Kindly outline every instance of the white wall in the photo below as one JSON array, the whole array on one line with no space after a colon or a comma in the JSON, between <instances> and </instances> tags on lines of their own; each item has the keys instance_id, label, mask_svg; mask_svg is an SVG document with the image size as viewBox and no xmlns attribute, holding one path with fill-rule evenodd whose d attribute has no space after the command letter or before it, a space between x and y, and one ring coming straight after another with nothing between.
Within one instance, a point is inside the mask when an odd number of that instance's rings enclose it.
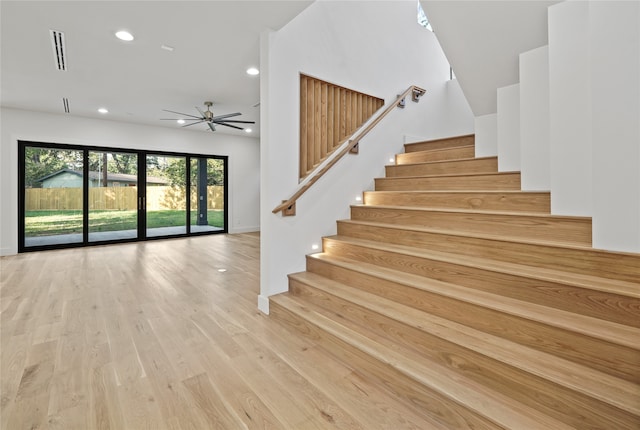
<instances>
[{"instance_id":1,"label":"white wall","mask_svg":"<svg viewBox=\"0 0 640 430\"><path fill-rule=\"evenodd\" d=\"M533 0L420 0L423 7L463 89L475 116L483 116L497 112L496 89L518 83L518 57L520 53L547 44L547 7L559 1Z\"/></svg>"},{"instance_id":2,"label":"white wall","mask_svg":"<svg viewBox=\"0 0 640 430\"><path fill-rule=\"evenodd\" d=\"M581 1L568 1L549 7L549 60L550 116L551 170L551 209L554 214L565 215L591 216L593 212L592 173L591 112L589 65L589 20L588 15L589 3Z\"/></svg>"},{"instance_id":3,"label":"white wall","mask_svg":"<svg viewBox=\"0 0 640 430\"><path fill-rule=\"evenodd\" d=\"M8 255L17 253L17 223L18 179L17 140L25 140L45 142L165 151L169 151L229 156L229 209L229 233L259 230L259 139L201 132L131 124L118 122L3 108L0 112L2 126L0 145L0 255Z\"/></svg>"},{"instance_id":4,"label":"white wall","mask_svg":"<svg viewBox=\"0 0 640 430\"><path fill-rule=\"evenodd\" d=\"M498 128L497 113L478 116L476 116L474 120L475 124L475 157L481 157L494 156L498 155L498 148L497 144L498 138Z\"/></svg>"},{"instance_id":5,"label":"white wall","mask_svg":"<svg viewBox=\"0 0 640 430\"><path fill-rule=\"evenodd\" d=\"M640 252L640 3L628 1L596 1L589 4L591 103L591 128L593 151L593 193L594 199L593 222L593 244L595 248L613 249L621 251Z\"/></svg>"},{"instance_id":6,"label":"white wall","mask_svg":"<svg viewBox=\"0 0 640 430\"><path fill-rule=\"evenodd\" d=\"M521 189L530 191L535 190L546 191L550 190L550 158L549 125L550 121L549 104L549 70L548 45L520 54L520 108L521 174Z\"/></svg>"},{"instance_id":7,"label":"white wall","mask_svg":"<svg viewBox=\"0 0 640 430\"><path fill-rule=\"evenodd\" d=\"M449 66L433 34L416 23L416 3L412 1L317 1L278 32L264 34L261 48L261 156L261 284L260 309L268 313L268 296L287 290L287 273L304 270L305 262L304 255L310 252L312 243L320 244L321 236L335 234L335 220L349 217L349 204L365 190L372 189L374 177L384 175L384 166L394 154L401 151L404 135L432 138L473 133L473 116L456 82L448 82ZM294 192L298 185L299 76L301 72L362 92L384 98L388 103L412 84L425 88L428 92L417 105L409 101L405 110L395 110L385 121L360 143L360 155L348 155L298 201L296 217L284 217L272 214L272 209Z\"/></svg>"},{"instance_id":8,"label":"white wall","mask_svg":"<svg viewBox=\"0 0 640 430\"><path fill-rule=\"evenodd\" d=\"M515 171L520 171L521 167L520 158L521 158L520 125L520 84L516 84L497 89L497 106L498 124L497 133L498 155L498 170L502 172Z\"/></svg>"}]
</instances>

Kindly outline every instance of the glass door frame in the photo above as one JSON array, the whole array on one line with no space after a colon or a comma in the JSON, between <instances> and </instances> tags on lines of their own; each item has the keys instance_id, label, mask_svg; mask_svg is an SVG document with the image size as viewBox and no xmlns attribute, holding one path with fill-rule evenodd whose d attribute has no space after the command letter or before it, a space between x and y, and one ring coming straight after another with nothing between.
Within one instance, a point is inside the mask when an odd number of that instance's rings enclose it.
<instances>
[{"instance_id":1,"label":"glass door frame","mask_svg":"<svg viewBox=\"0 0 640 430\"><path fill-rule=\"evenodd\" d=\"M103 147L18 140L18 249L19 253L45 250L70 248L163 239L228 233L228 156L160 151L113 147ZM66 243L46 245L26 246L25 233L26 199L25 174L26 170L25 161L25 148L36 148L81 151L83 155L82 226L82 242ZM90 151L128 153L137 155L138 167L137 201L138 209L137 224L138 234L136 238L97 241L89 242L89 155ZM146 166L147 155L155 155L171 157L185 157L186 169L186 209L185 213L186 233L171 235L162 235L147 237L146 232L147 225L146 202L147 195ZM215 231L205 231L191 232L191 211L190 193L191 185L191 160L200 158L223 160L223 205L224 209L223 213L224 227Z\"/></svg>"}]
</instances>

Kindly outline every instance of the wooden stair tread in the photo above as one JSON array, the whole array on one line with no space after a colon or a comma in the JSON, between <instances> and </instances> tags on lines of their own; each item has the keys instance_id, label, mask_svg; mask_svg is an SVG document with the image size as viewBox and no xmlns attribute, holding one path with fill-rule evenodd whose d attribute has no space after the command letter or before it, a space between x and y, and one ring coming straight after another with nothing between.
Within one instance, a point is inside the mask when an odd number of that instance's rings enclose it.
<instances>
[{"instance_id":1,"label":"wooden stair tread","mask_svg":"<svg viewBox=\"0 0 640 430\"><path fill-rule=\"evenodd\" d=\"M396 164L390 164L385 167L397 167L399 166L406 167L424 165L453 163L460 162L466 162L484 160L497 160L497 156L487 156L485 157L481 157L463 158L443 160L432 161L428 161L416 163Z\"/></svg>"},{"instance_id":2,"label":"wooden stair tread","mask_svg":"<svg viewBox=\"0 0 640 430\"><path fill-rule=\"evenodd\" d=\"M461 213L488 215L496 215L520 217L533 217L549 219L586 221L590 221L591 217L578 216L556 215L543 213L533 212L501 211L493 210L463 209L420 206L403 206L385 205L363 204L352 204L351 207L375 208L386 209L392 209L412 211L434 212L445 213L452 213L463 214Z\"/></svg>"},{"instance_id":3,"label":"wooden stair tread","mask_svg":"<svg viewBox=\"0 0 640 430\"><path fill-rule=\"evenodd\" d=\"M529 320L589 336L627 347L636 349L640 348L640 329L612 322L527 302L474 289L431 279L412 274L407 274L395 271L383 273L384 269L362 262L358 263L369 268L368 274L377 273L382 277L416 288L452 298L461 301ZM405 254L419 255L422 253L414 253L404 250ZM396 248L395 252L403 252Z\"/></svg>"},{"instance_id":4,"label":"wooden stair tread","mask_svg":"<svg viewBox=\"0 0 640 430\"><path fill-rule=\"evenodd\" d=\"M453 150L469 148L475 148L475 145L471 144L467 144L469 145L463 145L453 146L445 148L440 148L428 149L420 151L411 152L411 154L413 154L421 152L445 152ZM418 143L425 143L423 142L417 142L415 143L406 144L406 145L410 145Z\"/></svg>"},{"instance_id":5,"label":"wooden stair tread","mask_svg":"<svg viewBox=\"0 0 640 430\"><path fill-rule=\"evenodd\" d=\"M551 193L548 191L536 191L514 190L495 190L490 189L486 190L415 190L393 191L364 191L367 193L391 193L389 194L398 193L411 193L422 194L426 193L431 194L461 194L474 193L483 194L481 193L490 194L514 194L518 195L520 194L524 195L531 194L538 194L542 193L549 194Z\"/></svg>"},{"instance_id":6,"label":"wooden stair tread","mask_svg":"<svg viewBox=\"0 0 640 430\"><path fill-rule=\"evenodd\" d=\"M547 429L551 428L560 430L573 428L533 409L514 401L508 397L487 388L478 383L433 362L427 363L408 351L399 352L367 337L350 327L347 321L337 322L317 311L317 306L307 303L301 304L293 297L286 294L282 294L269 298L275 303L285 308L334 337L365 353L416 382L454 400L477 413L506 428Z\"/></svg>"},{"instance_id":7,"label":"wooden stair tread","mask_svg":"<svg viewBox=\"0 0 640 430\"><path fill-rule=\"evenodd\" d=\"M474 173L465 173L443 174L416 176L389 177L384 177L374 178L377 179L404 180L408 180L422 178L444 178L463 177L486 176L505 176L518 174L519 176L520 172L514 171L508 171L506 172L496 172Z\"/></svg>"},{"instance_id":8,"label":"wooden stair tread","mask_svg":"<svg viewBox=\"0 0 640 430\"><path fill-rule=\"evenodd\" d=\"M414 142L404 144L405 153L423 151L424 149L414 149L424 147L428 150L472 145L475 146L475 134L468 134L466 135L455 136Z\"/></svg>"},{"instance_id":9,"label":"wooden stair tread","mask_svg":"<svg viewBox=\"0 0 640 430\"><path fill-rule=\"evenodd\" d=\"M363 203L369 205L385 205L414 207L453 208L477 210L488 210L507 211L523 213L550 213L550 193L542 191L496 190L470 190L454 189L452 190L425 190L383 191L364 191L363 196Z\"/></svg>"},{"instance_id":10,"label":"wooden stair tread","mask_svg":"<svg viewBox=\"0 0 640 430\"><path fill-rule=\"evenodd\" d=\"M640 392L635 384L575 363L472 328L419 310L341 283L310 272L301 272L289 275L290 277L348 301L358 304L377 313L466 348L532 374L613 405L634 414L640 414ZM353 269L358 266L339 258L336 263ZM377 266L367 265L367 274Z\"/></svg>"},{"instance_id":11,"label":"wooden stair tread","mask_svg":"<svg viewBox=\"0 0 640 430\"><path fill-rule=\"evenodd\" d=\"M640 285L632 282L611 279L571 272L566 272L555 269L530 266L521 264L501 261L479 257L463 255L461 256L454 254L440 251L421 249L414 247L392 244L384 244L368 240L336 235L328 237L363 246L408 254L420 257L424 256L429 258L461 265L510 274L525 276L543 281L547 281L560 283L581 288L586 288L633 298L640 298ZM585 247L581 249L593 250Z\"/></svg>"},{"instance_id":12,"label":"wooden stair tread","mask_svg":"<svg viewBox=\"0 0 640 430\"><path fill-rule=\"evenodd\" d=\"M339 220L339 222L344 223L364 225L376 227L392 228L409 231L418 231L450 235L455 236L494 240L506 242L523 243L534 245L561 247L569 249L588 250L594 249L581 243L547 239L536 239L524 237L516 237L497 234L473 232L447 228L428 227L417 225L407 225L358 220Z\"/></svg>"}]
</instances>

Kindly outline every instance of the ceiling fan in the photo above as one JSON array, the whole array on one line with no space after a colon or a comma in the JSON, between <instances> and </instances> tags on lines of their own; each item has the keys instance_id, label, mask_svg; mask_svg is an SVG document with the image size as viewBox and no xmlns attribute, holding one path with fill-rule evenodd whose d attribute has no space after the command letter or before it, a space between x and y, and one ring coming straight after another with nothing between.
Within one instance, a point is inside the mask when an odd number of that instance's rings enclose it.
<instances>
[{"instance_id":1,"label":"ceiling fan","mask_svg":"<svg viewBox=\"0 0 640 430\"><path fill-rule=\"evenodd\" d=\"M168 110L162 110L164 111L180 115L185 118L161 118L161 120L167 120L176 121L180 120L187 121L192 121L192 122L181 127L186 127L205 122L212 131L216 131L215 125L220 125L240 130L244 130L244 128L232 124L256 124L252 121L230 120L228 119L242 114L239 112L215 116L210 109L213 104L211 101L205 101L206 111L202 111L199 107L195 107L200 114L199 116Z\"/></svg>"}]
</instances>

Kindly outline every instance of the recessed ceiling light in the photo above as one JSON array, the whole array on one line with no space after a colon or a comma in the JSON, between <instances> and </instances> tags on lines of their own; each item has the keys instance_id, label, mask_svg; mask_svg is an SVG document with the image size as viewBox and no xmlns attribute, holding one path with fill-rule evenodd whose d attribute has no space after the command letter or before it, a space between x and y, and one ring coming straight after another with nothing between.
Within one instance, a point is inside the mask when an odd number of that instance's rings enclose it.
<instances>
[{"instance_id":1,"label":"recessed ceiling light","mask_svg":"<svg viewBox=\"0 0 640 430\"><path fill-rule=\"evenodd\" d=\"M162 44L161 47L161 49L168 51L170 51L170 52L174 50L174 47Z\"/></svg>"},{"instance_id":2,"label":"recessed ceiling light","mask_svg":"<svg viewBox=\"0 0 640 430\"><path fill-rule=\"evenodd\" d=\"M177 122L179 124L185 124L186 121L183 119L178 119Z\"/></svg>"},{"instance_id":3,"label":"recessed ceiling light","mask_svg":"<svg viewBox=\"0 0 640 430\"><path fill-rule=\"evenodd\" d=\"M251 133L252 131L252 129L250 128L246 128L244 131L247 133Z\"/></svg>"},{"instance_id":4,"label":"recessed ceiling light","mask_svg":"<svg viewBox=\"0 0 640 430\"><path fill-rule=\"evenodd\" d=\"M104 108L100 108L99 107L98 112L102 114L107 114L109 112L108 109Z\"/></svg>"},{"instance_id":5,"label":"recessed ceiling light","mask_svg":"<svg viewBox=\"0 0 640 430\"><path fill-rule=\"evenodd\" d=\"M254 76L259 74L260 73L258 69L254 67L252 67L246 70L247 75L248 74Z\"/></svg>"},{"instance_id":6,"label":"recessed ceiling light","mask_svg":"<svg viewBox=\"0 0 640 430\"><path fill-rule=\"evenodd\" d=\"M117 32L116 31L115 36L119 39L125 41L130 41L134 40L134 36L130 33L128 31L122 30Z\"/></svg>"}]
</instances>

